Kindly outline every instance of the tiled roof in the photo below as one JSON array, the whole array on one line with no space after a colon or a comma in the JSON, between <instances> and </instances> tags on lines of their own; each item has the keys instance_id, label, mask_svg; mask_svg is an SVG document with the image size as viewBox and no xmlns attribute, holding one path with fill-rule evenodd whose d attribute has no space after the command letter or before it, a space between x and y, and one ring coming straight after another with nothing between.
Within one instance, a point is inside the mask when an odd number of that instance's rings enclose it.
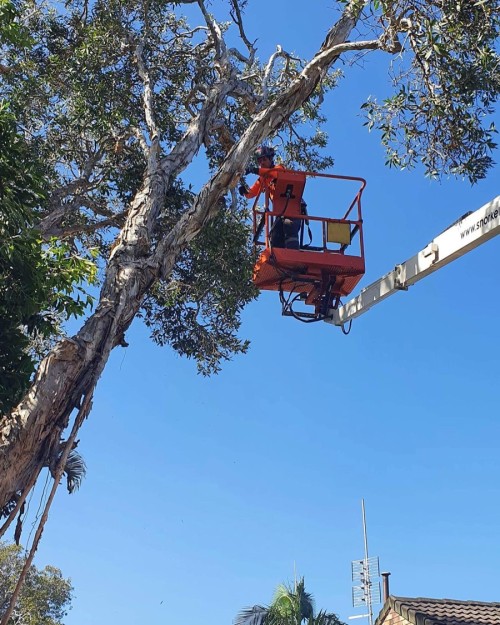
<instances>
[{"instance_id":1,"label":"tiled roof","mask_svg":"<svg viewBox=\"0 0 500 625\"><path fill-rule=\"evenodd\" d=\"M375 625L381 624L390 608L414 625L500 625L500 603L489 603L474 601L464 601L445 599L411 598L390 596L386 602Z\"/></svg>"}]
</instances>

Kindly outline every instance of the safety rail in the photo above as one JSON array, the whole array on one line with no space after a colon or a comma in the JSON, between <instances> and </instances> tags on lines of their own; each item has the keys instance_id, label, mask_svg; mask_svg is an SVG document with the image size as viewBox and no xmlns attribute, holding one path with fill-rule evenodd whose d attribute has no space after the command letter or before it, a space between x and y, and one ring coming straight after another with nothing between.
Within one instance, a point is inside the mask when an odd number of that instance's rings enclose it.
<instances>
[{"instance_id":1,"label":"safety rail","mask_svg":"<svg viewBox=\"0 0 500 625\"><path fill-rule=\"evenodd\" d=\"M303 222L300 232L300 249L311 251L331 253L344 253L348 246L352 244L355 236L359 233L360 237L360 251L362 251L362 242L361 244L362 231L361 227L362 223L361 219L355 220L318 217L309 215L293 216L293 218ZM260 229L259 238L264 232L266 237L254 240L255 246L268 247L270 238L271 230L274 223L274 219L282 215L274 211L254 210L254 222L257 222L259 215L264 220ZM310 221L321 224L321 245L315 245L304 243L304 226L309 226ZM329 233L328 224L337 225L347 225L349 229L349 242L346 242L332 239ZM336 244L335 248L331 247Z\"/></svg>"},{"instance_id":2,"label":"safety rail","mask_svg":"<svg viewBox=\"0 0 500 625\"><path fill-rule=\"evenodd\" d=\"M253 281L259 289L279 292L283 314L308 322L323 320L330 309L337 309L342 298L350 294L364 274L365 269L361 201L361 196L366 184L365 179L329 174L320 174L279 169L275 171L260 169L259 174L265 177L267 190L264 194L265 202L263 207L258 206L260 194L256 197L253 209L254 246L259 250L254 268ZM330 216L305 215L303 196L307 176L315 178L327 178L339 181L353 181L360 184L353 199L350 189L337 187L334 203L330 201ZM291 246L292 241L296 245L297 221L301 222L298 248ZM285 220L274 236L273 228L281 218ZM301 306L314 306L314 313L302 310ZM287 239L286 231L295 233ZM309 242L304 244L307 231Z\"/></svg>"},{"instance_id":3,"label":"safety rail","mask_svg":"<svg viewBox=\"0 0 500 625\"><path fill-rule=\"evenodd\" d=\"M344 254L353 241L356 235L359 234L359 255L364 257L364 245L362 225L361 198L366 182L363 178L331 174L325 174L305 171L301 173L310 178L324 178L343 181L359 182L360 186L342 218L318 217L310 215L294 215L292 219L300 219L303 223L301 227L301 235L300 248L305 250L321 252ZM268 247L270 232L275 218L284 216L278 212L268 210L269 204L269 198L265 197L265 206L261 209L258 204L261 192L255 199L253 207L253 222L254 242L256 246ZM321 233L322 245L303 244L305 226L310 222L322 222ZM341 241L329 240L329 231L328 224L347 224L349 228L349 241ZM327 245L331 243L336 243L340 246L334 249ZM261 234L265 232L265 239L261 239Z\"/></svg>"}]
</instances>

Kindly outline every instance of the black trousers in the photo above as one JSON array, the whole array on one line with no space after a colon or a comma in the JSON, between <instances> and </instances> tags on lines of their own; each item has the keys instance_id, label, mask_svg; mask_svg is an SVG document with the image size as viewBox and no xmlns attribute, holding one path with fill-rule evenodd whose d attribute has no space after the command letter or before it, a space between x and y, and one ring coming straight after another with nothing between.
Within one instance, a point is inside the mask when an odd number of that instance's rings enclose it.
<instances>
[{"instance_id":1,"label":"black trousers","mask_svg":"<svg viewBox=\"0 0 500 625\"><path fill-rule=\"evenodd\" d=\"M292 249L299 249L300 245L299 238L299 234L302 220L285 217L278 217L274 222L271 233L271 246L276 247Z\"/></svg>"}]
</instances>

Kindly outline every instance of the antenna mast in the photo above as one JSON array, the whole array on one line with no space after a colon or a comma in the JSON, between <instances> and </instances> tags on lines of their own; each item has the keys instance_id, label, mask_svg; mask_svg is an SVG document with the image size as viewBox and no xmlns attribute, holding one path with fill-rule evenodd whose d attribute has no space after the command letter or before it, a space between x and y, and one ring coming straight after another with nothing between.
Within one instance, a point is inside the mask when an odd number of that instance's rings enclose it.
<instances>
[{"instance_id":1,"label":"antenna mast","mask_svg":"<svg viewBox=\"0 0 500 625\"><path fill-rule=\"evenodd\" d=\"M368 545L365 508L364 499L361 500L362 512L362 518L364 545L364 559L352 561L352 581L358 581L359 585L353 586L352 593L353 607L364 605L368 613L349 617L351 619L367 617L369 625L373 625L373 604L381 603L380 583L372 579L380 577L379 560L378 556L370 558L368 552Z\"/></svg>"}]
</instances>

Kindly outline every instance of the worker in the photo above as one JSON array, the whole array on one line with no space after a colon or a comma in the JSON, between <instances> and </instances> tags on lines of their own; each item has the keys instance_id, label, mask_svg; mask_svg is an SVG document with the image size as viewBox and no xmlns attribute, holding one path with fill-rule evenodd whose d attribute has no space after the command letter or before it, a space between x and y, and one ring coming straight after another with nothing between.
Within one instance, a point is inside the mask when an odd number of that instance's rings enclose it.
<instances>
[{"instance_id":1,"label":"worker","mask_svg":"<svg viewBox=\"0 0 500 625\"><path fill-rule=\"evenodd\" d=\"M260 176L253 185L249 188L243 179L238 192L243 196L249 199L257 196L259 193L264 192L269 199L273 202L273 194L277 178L276 173L280 170L285 170L284 165L274 165L275 149L269 146L263 145L256 149L255 156L258 164L258 168L249 168L246 173L254 173ZM289 218L285 215L279 217L275 220L270 232L270 241L272 247L284 247L290 249L299 249L299 233L301 225L301 220ZM261 169L272 170L266 172L260 173Z\"/></svg>"}]
</instances>

